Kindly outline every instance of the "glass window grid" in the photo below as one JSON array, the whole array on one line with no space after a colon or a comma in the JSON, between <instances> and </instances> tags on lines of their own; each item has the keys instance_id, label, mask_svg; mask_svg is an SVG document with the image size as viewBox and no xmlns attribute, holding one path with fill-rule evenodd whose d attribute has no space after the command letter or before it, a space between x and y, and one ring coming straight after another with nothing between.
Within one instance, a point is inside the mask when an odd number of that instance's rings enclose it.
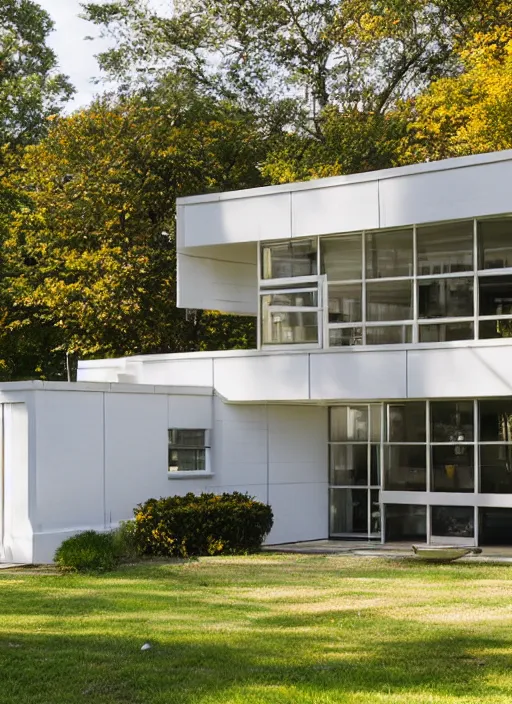
<instances>
[{"instance_id":1,"label":"glass window grid","mask_svg":"<svg viewBox=\"0 0 512 704\"><path fill-rule=\"evenodd\" d=\"M367 233L377 232L372 230L317 237L318 242L316 251L318 276L298 277L286 279L263 279L261 271L261 246L267 246L273 242L266 242L258 248L259 298L271 288L279 290L302 283L306 284L317 283L319 292L319 303L322 303L323 314L318 316L321 329L319 329L319 345L307 345L311 347L329 347L329 329L361 327L362 331L362 345L366 345L366 328L371 327L381 327L407 325L412 326L412 344L419 343L419 328L423 325L437 325L469 322L473 322L473 337L467 340L479 340L479 321L512 320L512 314L479 316L479 278L491 276L506 276L512 274L512 268L479 269L478 222L502 219L506 216L491 218L483 218L473 219L473 268L463 272L453 272L436 274L418 275L417 225L412 226L413 236L413 277L404 276L375 278L366 277L366 255L365 238ZM418 307L418 282L422 281L473 277L473 316L420 319ZM413 319L385 321L367 321L366 298L366 282L400 282L398 281L412 281L412 299ZM361 235L362 275L360 279L352 279L327 281L327 277L321 273L321 254L322 240L352 235ZM340 285L362 284L362 318L361 322L328 323L328 285ZM262 347L260 334L261 322L261 303L260 305L260 323L258 327L258 346ZM400 229L410 230L411 226L400 228L388 228L391 233ZM435 342L426 344L438 345L443 343ZM449 221L437 223L441 226Z\"/></svg>"},{"instance_id":2,"label":"glass window grid","mask_svg":"<svg viewBox=\"0 0 512 704\"><path fill-rule=\"evenodd\" d=\"M372 491L380 490L382 481L383 461L383 453L379 451L379 475L381 484L371 484L371 447L376 445L380 448L383 448L384 429L383 416L385 404L375 404L355 403L353 404L341 404L350 407L366 407L368 416L368 433L367 440L363 441L352 440L350 439L343 441L331 441L330 436L332 409L337 407L329 407L328 423L329 425L328 454L329 455L328 478L329 496L331 496L331 492L339 490L361 490L367 492L367 522L368 528L367 533L353 533L347 534L329 533L335 536L343 536L371 538L380 538L380 534L372 533ZM331 474L330 470L331 454L331 447L336 445L343 446L356 445L367 446L367 483L364 485L333 485L330 480ZM373 422L371 410L371 407L379 407L380 413L380 440L372 440L372 424Z\"/></svg>"},{"instance_id":3,"label":"glass window grid","mask_svg":"<svg viewBox=\"0 0 512 704\"><path fill-rule=\"evenodd\" d=\"M361 403L341 405L367 406L369 412L371 407L380 406L380 422L381 426L380 441L381 450L379 454L380 466L380 479L382 485L384 477L385 447L391 445L407 445L426 446L426 493L430 493L442 495L443 505L450 505L449 493L459 492L432 492L432 448L436 446L454 446L461 445L472 448L473 452L474 487L472 492L461 492L468 496L472 494L480 494L480 446L512 446L512 443L500 441L481 441L479 425L479 400L473 400L473 441L455 442L435 442L431 440L431 404L437 401L426 400L426 439L425 443L413 442L387 443L387 424L385 420L386 412L390 402L367 404ZM330 482L330 467L328 468L329 474L329 491L348 489L368 490L368 537L379 537L371 533L371 491L381 489L386 490L385 486L370 484L371 478L371 445L379 444L377 440L371 440L371 412L368 416L368 439L364 441L347 440L338 442L328 441L329 446L334 445L368 445L368 485L345 485L333 486ZM432 506L442 505L437 503L427 505L426 513L427 527L427 536L431 536ZM479 505L474 505L474 521L475 541L479 533ZM385 540L384 530L386 503L381 508L382 540ZM460 399L438 399L442 401L458 400ZM360 534L349 534L357 538ZM331 407L329 411L329 429L330 421Z\"/></svg>"}]
</instances>

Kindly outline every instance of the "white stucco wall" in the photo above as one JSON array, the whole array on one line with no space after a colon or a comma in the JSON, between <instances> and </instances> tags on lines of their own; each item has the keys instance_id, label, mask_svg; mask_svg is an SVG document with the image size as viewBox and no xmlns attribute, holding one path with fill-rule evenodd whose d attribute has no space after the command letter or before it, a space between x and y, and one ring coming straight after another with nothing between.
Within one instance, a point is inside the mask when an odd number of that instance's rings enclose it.
<instances>
[{"instance_id":1,"label":"white stucco wall","mask_svg":"<svg viewBox=\"0 0 512 704\"><path fill-rule=\"evenodd\" d=\"M437 344L419 344L396 347L342 348L326 350L278 352L242 351L180 354L176 355L151 355L117 360L117 369L113 365L113 360L107 360L104 368L100 361L79 363L79 379L101 379L110 374L112 382L129 368L134 383L178 383L182 378L189 385L211 385L217 394L232 403L298 402L306 403L417 398L468 398L512 395L512 342L507 339L444 343L441 349Z\"/></svg>"},{"instance_id":2,"label":"white stucco wall","mask_svg":"<svg viewBox=\"0 0 512 704\"><path fill-rule=\"evenodd\" d=\"M55 384L29 382L25 385L0 385L5 432L5 461L4 532L1 559L22 562L49 562L63 539L85 529L106 530L131 517L135 505L151 497L207 491L219 492L244 491L273 507L275 519L274 527L268 541L273 543L304 539L326 538L328 533L327 488L327 407L313 405L229 405L206 388L189 389L145 386L101 383ZM167 474L167 432L170 427L210 429L211 433L210 474L185 477Z\"/></svg>"}]
</instances>

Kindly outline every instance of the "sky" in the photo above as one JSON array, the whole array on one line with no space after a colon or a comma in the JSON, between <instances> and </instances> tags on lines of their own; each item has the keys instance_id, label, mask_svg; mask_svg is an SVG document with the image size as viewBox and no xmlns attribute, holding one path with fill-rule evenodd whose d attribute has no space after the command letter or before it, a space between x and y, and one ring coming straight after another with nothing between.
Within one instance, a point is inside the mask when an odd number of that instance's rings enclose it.
<instances>
[{"instance_id":1,"label":"sky","mask_svg":"<svg viewBox=\"0 0 512 704\"><path fill-rule=\"evenodd\" d=\"M99 30L91 23L81 20L78 16L81 11L79 0L36 0L49 13L55 24L55 31L50 35L48 43L54 50L58 57L60 71L69 76L77 91L73 99L68 106L67 111L73 110L88 104L96 93L101 92L102 86L95 86L91 80L100 76L100 69L94 56L108 46L108 41L99 38ZM86 35L96 37L94 41L85 40Z\"/></svg>"}]
</instances>

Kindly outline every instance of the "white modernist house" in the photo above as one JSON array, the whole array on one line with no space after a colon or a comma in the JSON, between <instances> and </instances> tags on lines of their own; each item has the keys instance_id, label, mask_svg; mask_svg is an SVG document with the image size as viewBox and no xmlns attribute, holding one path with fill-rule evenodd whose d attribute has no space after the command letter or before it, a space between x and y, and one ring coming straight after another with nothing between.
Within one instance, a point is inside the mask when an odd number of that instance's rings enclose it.
<instances>
[{"instance_id":1,"label":"white modernist house","mask_svg":"<svg viewBox=\"0 0 512 704\"><path fill-rule=\"evenodd\" d=\"M512 544L512 150L351 176L180 199L177 206L178 305L257 317L258 347L249 351L157 355L80 362L78 384L30 383L0 387L3 405L3 511L0 537L5 559L48 560L62 538L85 527L107 529L130 515L133 505L150 497L187 492L245 490L271 505L276 519L268 543L333 538L422 541L469 544Z\"/></svg>"}]
</instances>

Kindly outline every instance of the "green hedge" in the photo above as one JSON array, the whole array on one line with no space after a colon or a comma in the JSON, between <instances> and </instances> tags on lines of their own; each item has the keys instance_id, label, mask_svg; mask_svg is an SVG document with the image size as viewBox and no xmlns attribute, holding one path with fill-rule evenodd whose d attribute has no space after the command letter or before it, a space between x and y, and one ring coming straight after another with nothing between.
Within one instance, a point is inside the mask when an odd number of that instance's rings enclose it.
<instances>
[{"instance_id":1,"label":"green hedge","mask_svg":"<svg viewBox=\"0 0 512 704\"><path fill-rule=\"evenodd\" d=\"M210 493L195 495L191 493L181 497L177 496L149 500L134 509L135 523L134 537L140 554L173 557L181 557L224 554L241 554L258 550L273 524L273 515L270 506L257 501L245 494L235 493L218 495Z\"/></svg>"}]
</instances>

